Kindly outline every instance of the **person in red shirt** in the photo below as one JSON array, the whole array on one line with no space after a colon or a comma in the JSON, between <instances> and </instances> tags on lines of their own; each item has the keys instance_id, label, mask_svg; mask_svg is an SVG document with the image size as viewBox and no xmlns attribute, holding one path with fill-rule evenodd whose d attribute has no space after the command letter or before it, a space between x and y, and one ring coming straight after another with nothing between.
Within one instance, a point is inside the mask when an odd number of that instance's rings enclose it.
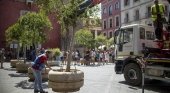
<instances>
[{"instance_id":1,"label":"person in red shirt","mask_svg":"<svg viewBox=\"0 0 170 93\"><path fill-rule=\"evenodd\" d=\"M42 77L41 73L43 69L44 67L45 69L45 64L48 68L52 69L47 63L48 58L51 52L49 51L44 51L46 52L42 54L37 57L34 61L33 63L32 61L32 68L35 80L34 81L34 93L39 93L37 92L44 93L49 93L45 91L44 91L42 87Z\"/></svg>"}]
</instances>

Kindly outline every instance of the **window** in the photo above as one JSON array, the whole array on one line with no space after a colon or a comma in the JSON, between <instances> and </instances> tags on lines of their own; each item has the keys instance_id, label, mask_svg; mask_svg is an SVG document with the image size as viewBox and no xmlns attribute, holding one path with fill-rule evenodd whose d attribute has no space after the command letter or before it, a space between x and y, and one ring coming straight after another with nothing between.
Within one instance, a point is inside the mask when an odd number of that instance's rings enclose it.
<instances>
[{"instance_id":1,"label":"window","mask_svg":"<svg viewBox=\"0 0 170 93\"><path fill-rule=\"evenodd\" d=\"M115 19L115 23L116 27L120 25L120 21L119 16L116 16Z\"/></svg>"},{"instance_id":2,"label":"window","mask_svg":"<svg viewBox=\"0 0 170 93\"><path fill-rule=\"evenodd\" d=\"M129 22L129 14L127 13L126 12L124 21L125 23Z\"/></svg>"},{"instance_id":3,"label":"window","mask_svg":"<svg viewBox=\"0 0 170 93\"><path fill-rule=\"evenodd\" d=\"M20 12L20 16L22 16L28 13L29 12L31 11L25 10L21 10Z\"/></svg>"},{"instance_id":4,"label":"window","mask_svg":"<svg viewBox=\"0 0 170 93\"><path fill-rule=\"evenodd\" d=\"M104 36L106 36L106 33L103 33Z\"/></svg>"},{"instance_id":5,"label":"window","mask_svg":"<svg viewBox=\"0 0 170 93\"><path fill-rule=\"evenodd\" d=\"M145 39L145 29L141 27L140 28L140 39Z\"/></svg>"},{"instance_id":6,"label":"window","mask_svg":"<svg viewBox=\"0 0 170 93\"><path fill-rule=\"evenodd\" d=\"M109 38L112 38L112 32L109 32Z\"/></svg>"},{"instance_id":7,"label":"window","mask_svg":"<svg viewBox=\"0 0 170 93\"><path fill-rule=\"evenodd\" d=\"M106 8L103 8L103 14L106 14L107 12Z\"/></svg>"},{"instance_id":8,"label":"window","mask_svg":"<svg viewBox=\"0 0 170 93\"><path fill-rule=\"evenodd\" d=\"M147 9L146 18L150 18L151 16L151 6L148 6Z\"/></svg>"},{"instance_id":9,"label":"window","mask_svg":"<svg viewBox=\"0 0 170 93\"><path fill-rule=\"evenodd\" d=\"M112 5L110 5L109 8L109 15L112 15L113 9Z\"/></svg>"},{"instance_id":10,"label":"window","mask_svg":"<svg viewBox=\"0 0 170 93\"><path fill-rule=\"evenodd\" d=\"M128 28L125 30L124 37L124 42L131 42L133 38L133 28Z\"/></svg>"},{"instance_id":11,"label":"window","mask_svg":"<svg viewBox=\"0 0 170 93\"><path fill-rule=\"evenodd\" d=\"M106 19L104 22L104 29L106 29Z\"/></svg>"},{"instance_id":12,"label":"window","mask_svg":"<svg viewBox=\"0 0 170 93\"><path fill-rule=\"evenodd\" d=\"M124 6L128 6L130 4L130 0L124 0Z\"/></svg>"},{"instance_id":13,"label":"window","mask_svg":"<svg viewBox=\"0 0 170 93\"><path fill-rule=\"evenodd\" d=\"M134 17L136 21L139 20L139 10L136 10L135 13L135 17Z\"/></svg>"},{"instance_id":14,"label":"window","mask_svg":"<svg viewBox=\"0 0 170 93\"><path fill-rule=\"evenodd\" d=\"M169 12L168 11L168 7L169 6L165 5L165 14L167 17Z\"/></svg>"},{"instance_id":15,"label":"window","mask_svg":"<svg viewBox=\"0 0 170 93\"><path fill-rule=\"evenodd\" d=\"M113 26L112 22L113 24L113 21L111 17L109 21L110 27L111 29Z\"/></svg>"},{"instance_id":16,"label":"window","mask_svg":"<svg viewBox=\"0 0 170 93\"><path fill-rule=\"evenodd\" d=\"M120 36L119 39L120 37L119 42L122 43L126 42L127 43L133 41L133 28L126 28L121 30L123 30L123 33L120 33Z\"/></svg>"},{"instance_id":17,"label":"window","mask_svg":"<svg viewBox=\"0 0 170 93\"><path fill-rule=\"evenodd\" d=\"M154 40L154 33L150 31L146 31L146 39L149 40Z\"/></svg>"},{"instance_id":18,"label":"window","mask_svg":"<svg viewBox=\"0 0 170 93\"><path fill-rule=\"evenodd\" d=\"M115 10L118 10L119 8L119 2L116 2L115 5Z\"/></svg>"}]
</instances>

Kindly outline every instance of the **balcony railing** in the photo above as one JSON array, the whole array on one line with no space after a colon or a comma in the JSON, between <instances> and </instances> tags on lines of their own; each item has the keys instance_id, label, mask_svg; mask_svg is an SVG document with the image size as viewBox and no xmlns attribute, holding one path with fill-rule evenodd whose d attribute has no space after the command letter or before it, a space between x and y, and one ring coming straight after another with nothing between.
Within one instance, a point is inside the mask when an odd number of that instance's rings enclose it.
<instances>
[{"instance_id":1,"label":"balcony railing","mask_svg":"<svg viewBox=\"0 0 170 93\"><path fill-rule=\"evenodd\" d=\"M134 16L134 21L138 21L140 18L139 14L138 16L136 16L138 15Z\"/></svg>"},{"instance_id":2,"label":"balcony railing","mask_svg":"<svg viewBox=\"0 0 170 93\"><path fill-rule=\"evenodd\" d=\"M128 23L129 22L129 18L124 18L124 23Z\"/></svg>"}]
</instances>

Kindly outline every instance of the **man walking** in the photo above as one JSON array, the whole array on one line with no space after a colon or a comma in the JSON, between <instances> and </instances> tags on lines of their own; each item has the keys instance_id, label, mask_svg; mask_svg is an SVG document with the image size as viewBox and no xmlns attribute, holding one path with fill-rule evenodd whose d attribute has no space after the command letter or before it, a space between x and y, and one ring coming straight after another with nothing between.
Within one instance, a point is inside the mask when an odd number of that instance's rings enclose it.
<instances>
[{"instance_id":1,"label":"man walking","mask_svg":"<svg viewBox=\"0 0 170 93\"><path fill-rule=\"evenodd\" d=\"M156 39L158 40L162 40L162 36L163 22L165 21L164 18L165 9L163 4L160 4L158 0L154 0L154 4L151 8L152 19L154 24Z\"/></svg>"},{"instance_id":2,"label":"man walking","mask_svg":"<svg viewBox=\"0 0 170 93\"><path fill-rule=\"evenodd\" d=\"M42 77L41 73L43 69L44 67L45 69L45 64L48 68L52 69L51 68L47 63L47 60L50 54L50 51L44 51L46 52L42 54L37 57L34 61L33 63L32 61L32 68L35 80L34 81L34 93L39 93L37 92L44 93L49 93L45 91L44 91L42 87Z\"/></svg>"}]
</instances>

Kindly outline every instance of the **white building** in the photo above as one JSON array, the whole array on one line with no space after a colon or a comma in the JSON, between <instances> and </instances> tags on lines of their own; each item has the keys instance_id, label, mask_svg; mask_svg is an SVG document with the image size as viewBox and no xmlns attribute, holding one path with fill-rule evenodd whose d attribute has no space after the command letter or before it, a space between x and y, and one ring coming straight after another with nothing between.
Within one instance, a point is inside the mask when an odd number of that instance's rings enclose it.
<instances>
[{"instance_id":1,"label":"white building","mask_svg":"<svg viewBox=\"0 0 170 93\"><path fill-rule=\"evenodd\" d=\"M124 25L136 23L143 24L148 24L152 25L151 14L151 9L150 9L153 4L154 4L154 0L121 0L121 24ZM168 14L167 10L168 8L168 4L167 0L159 0L159 2L164 4L165 5L165 9L167 15Z\"/></svg>"}]
</instances>

